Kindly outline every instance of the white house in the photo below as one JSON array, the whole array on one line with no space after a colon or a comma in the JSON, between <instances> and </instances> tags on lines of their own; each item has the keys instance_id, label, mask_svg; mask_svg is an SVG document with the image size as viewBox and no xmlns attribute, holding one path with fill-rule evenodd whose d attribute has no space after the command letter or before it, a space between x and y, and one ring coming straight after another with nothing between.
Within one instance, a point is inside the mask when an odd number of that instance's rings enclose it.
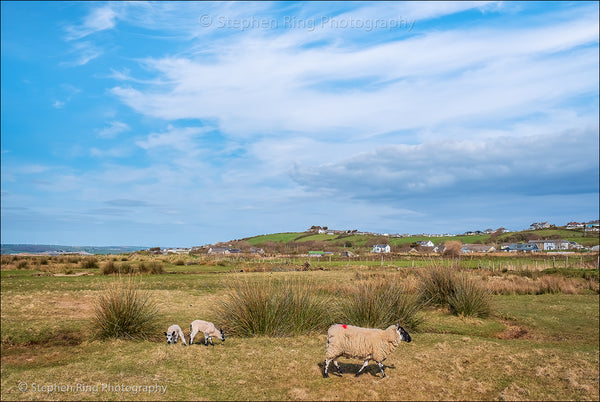
<instances>
[{"instance_id":1,"label":"white house","mask_svg":"<svg viewBox=\"0 0 600 402\"><path fill-rule=\"evenodd\" d=\"M416 241L417 245L424 247L433 247L435 246L433 242L430 240L426 241Z\"/></svg>"},{"instance_id":2,"label":"white house","mask_svg":"<svg viewBox=\"0 0 600 402\"><path fill-rule=\"evenodd\" d=\"M385 245L379 244L373 246L372 252L377 253L390 253L391 249L389 245Z\"/></svg>"}]
</instances>

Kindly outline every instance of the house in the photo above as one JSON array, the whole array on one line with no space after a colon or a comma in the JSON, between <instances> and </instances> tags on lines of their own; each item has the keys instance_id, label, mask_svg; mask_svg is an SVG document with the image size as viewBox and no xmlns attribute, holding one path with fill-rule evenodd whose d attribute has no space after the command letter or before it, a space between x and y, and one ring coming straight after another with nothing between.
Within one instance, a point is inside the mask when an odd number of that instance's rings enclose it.
<instances>
[{"instance_id":1,"label":"house","mask_svg":"<svg viewBox=\"0 0 600 402\"><path fill-rule=\"evenodd\" d=\"M464 244L461 249L462 254L463 253L485 253L492 252L496 251L495 247L489 245L479 244Z\"/></svg>"},{"instance_id":2,"label":"house","mask_svg":"<svg viewBox=\"0 0 600 402\"><path fill-rule=\"evenodd\" d=\"M528 243L537 245L538 249L545 251L564 250L568 250L570 245L568 241L562 239L558 240L548 239L550 240L530 240Z\"/></svg>"},{"instance_id":3,"label":"house","mask_svg":"<svg viewBox=\"0 0 600 402\"><path fill-rule=\"evenodd\" d=\"M378 244L373 246L372 252L377 253L390 253L391 249L389 245Z\"/></svg>"},{"instance_id":4,"label":"house","mask_svg":"<svg viewBox=\"0 0 600 402\"><path fill-rule=\"evenodd\" d=\"M325 252L321 251L309 251L308 254L309 257L321 257L325 255Z\"/></svg>"},{"instance_id":5,"label":"house","mask_svg":"<svg viewBox=\"0 0 600 402\"><path fill-rule=\"evenodd\" d=\"M340 255L343 257L353 257L357 256L351 251L345 250L340 253Z\"/></svg>"},{"instance_id":6,"label":"house","mask_svg":"<svg viewBox=\"0 0 600 402\"><path fill-rule=\"evenodd\" d=\"M503 251L510 252L539 252L540 250L536 244L532 243L513 243L511 244L505 245L501 247L502 252Z\"/></svg>"},{"instance_id":7,"label":"house","mask_svg":"<svg viewBox=\"0 0 600 402\"><path fill-rule=\"evenodd\" d=\"M208 251L208 254L229 254L229 252L228 248L224 247L210 247Z\"/></svg>"},{"instance_id":8,"label":"house","mask_svg":"<svg viewBox=\"0 0 600 402\"><path fill-rule=\"evenodd\" d=\"M535 222L530 225L529 230L536 230L550 228L550 224L548 222L544 222L536 223Z\"/></svg>"},{"instance_id":9,"label":"house","mask_svg":"<svg viewBox=\"0 0 600 402\"><path fill-rule=\"evenodd\" d=\"M419 246L424 247L434 247L435 245L432 241L428 240L429 241L418 241L415 243Z\"/></svg>"},{"instance_id":10,"label":"house","mask_svg":"<svg viewBox=\"0 0 600 402\"><path fill-rule=\"evenodd\" d=\"M584 224L582 223L574 222L570 222L566 225L566 229L572 230L573 229L577 229L584 228Z\"/></svg>"}]
</instances>

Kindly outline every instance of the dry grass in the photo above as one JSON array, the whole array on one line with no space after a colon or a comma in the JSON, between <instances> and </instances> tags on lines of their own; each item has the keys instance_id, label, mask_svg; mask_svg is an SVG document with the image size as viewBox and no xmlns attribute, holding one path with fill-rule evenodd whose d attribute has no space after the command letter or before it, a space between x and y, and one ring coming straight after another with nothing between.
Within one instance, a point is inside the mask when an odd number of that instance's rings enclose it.
<instances>
[{"instance_id":1,"label":"dry grass","mask_svg":"<svg viewBox=\"0 0 600 402\"><path fill-rule=\"evenodd\" d=\"M215 342L215 347L166 345L161 334L171 324L178 323L187 335L190 322L195 319L207 319L221 326L214 308L228 295L223 284L232 273L219 273L206 260L206 274L197 273L205 266L199 264L189 268L153 256L169 270L181 270L189 275L139 275L142 289L151 289L160 316L157 341L92 340L90 323L94 313L94 301L103 291L103 284L115 279L101 275L74 277L37 276L41 267L59 273L68 268L97 274L101 268L81 269L84 259L72 263L67 259L27 259L29 268L18 270L14 260L2 261L12 265L12 272L3 272L1 300L2 332L2 400L417 400L599 400L598 295L590 291L597 282L553 274L529 277L510 272L494 274L475 270L467 274L494 292L495 311L491 317L480 319L452 316L445 310L426 309L423 314L425 323L419 332L410 332L414 342L402 345L385 361L387 377L383 380L376 365L371 363L362 377L355 378L350 373L357 371L362 361L344 359L340 361L345 376L323 379L322 374L326 338L325 331L283 338L263 336L247 338L228 335L225 343ZM352 266L328 271L236 273L261 285L270 279L298 278L312 283L311 293L340 296L358 287L396 281L410 294L416 294L419 277L412 271L386 266L377 268ZM166 394L99 392L39 393L18 391L19 382L43 384L88 384L162 385L167 387ZM109 260L117 264L127 262L135 266L151 259L136 257L98 257L99 266Z\"/></svg>"}]
</instances>

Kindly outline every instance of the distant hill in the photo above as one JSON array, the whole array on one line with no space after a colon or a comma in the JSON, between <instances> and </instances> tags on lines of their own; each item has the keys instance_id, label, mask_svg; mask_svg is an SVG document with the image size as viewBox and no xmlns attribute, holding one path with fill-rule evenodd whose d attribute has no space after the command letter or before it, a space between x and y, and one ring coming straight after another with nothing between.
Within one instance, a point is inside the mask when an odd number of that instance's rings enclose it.
<instances>
[{"instance_id":1,"label":"distant hill","mask_svg":"<svg viewBox=\"0 0 600 402\"><path fill-rule=\"evenodd\" d=\"M22 253L41 254L79 253L102 254L116 254L129 253L149 248L147 247L125 246L108 246L104 247L94 246L74 246L52 245L26 244L1 244L1 254L18 254Z\"/></svg>"},{"instance_id":2,"label":"distant hill","mask_svg":"<svg viewBox=\"0 0 600 402\"><path fill-rule=\"evenodd\" d=\"M366 247L375 242L381 242L395 246L411 245L417 242L431 240L435 245L452 240L456 240L464 243L497 244L515 242L527 242L527 240L558 238L576 242L587 247L598 245L599 241L599 232L585 232L581 229L569 230L560 227L556 228L537 230L527 230L505 233L498 236L483 234L444 236L413 235L404 237L386 236L379 234L336 233L332 234L308 232L294 232L267 234L241 239L253 246L262 246L270 244L277 244L291 246L297 246L303 243L312 243L316 246L327 246L332 248L357 247Z\"/></svg>"}]
</instances>

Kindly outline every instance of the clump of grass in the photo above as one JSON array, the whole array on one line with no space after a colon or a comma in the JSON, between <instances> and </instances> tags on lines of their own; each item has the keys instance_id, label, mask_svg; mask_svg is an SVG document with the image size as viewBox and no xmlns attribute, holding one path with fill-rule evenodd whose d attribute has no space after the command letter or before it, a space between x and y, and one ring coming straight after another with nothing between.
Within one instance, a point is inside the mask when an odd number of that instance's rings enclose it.
<instances>
[{"instance_id":1,"label":"clump of grass","mask_svg":"<svg viewBox=\"0 0 600 402\"><path fill-rule=\"evenodd\" d=\"M178 259L174 261L174 265L178 266L182 266L185 265L185 261L184 260L180 258L181 259Z\"/></svg>"},{"instance_id":2,"label":"clump of grass","mask_svg":"<svg viewBox=\"0 0 600 402\"><path fill-rule=\"evenodd\" d=\"M128 339L150 339L155 337L158 330L158 309L156 305L151 299L150 293L144 291L132 280L118 281L108 285L96 301L95 308L94 326L97 330L97 337L101 339L115 338Z\"/></svg>"},{"instance_id":3,"label":"clump of grass","mask_svg":"<svg viewBox=\"0 0 600 402\"><path fill-rule=\"evenodd\" d=\"M27 269L28 267L28 261L26 260L19 260L17 263L17 269Z\"/></svg>"},{"instance_id":4,"label":"clump of grass","mask_svg":"<svg viewBox=\"0 0 600 402\"><path fill-rule=\"evenodd\" d=\"M80 264L81 268L86 269L91 269L98 268L98 263L95 257L85 257L84 259L80 261Z\"/></svg>"},{"instance_id":5,"label":"clump of grass","mask_svg":"<svg viewBox=\"0 0 600 402\"><path fill-rule=\"evenodd\" d=\"M441 307L447 306L449 297L454 293L456 276L454 269L448 268L441 266L435 266L425 270L420 276L420 283L419 290L421 300L426 303Z\"/></svg>"},{"instance_id":6,"label":"clump of grass","mask_svg":"<svg viewBox=\"0 0 600 402\"><path fill-rule=\"evenodd\" d=\"M229 291L217 308L218 321L226 328L228 332L247 337L258 335L277 336L291 336L310 333L314 331L322 331L331 323L330 304L330 297L317 293L311 282L294 279L286 279L282 281L278 281L271 279L265 282L257 283L247 280L236 279L228 284Z\"/></svg>"},{"instance_id":7,"label":"clump of grass","mask_svg":"<svg viewBox=\"0 0 600 402\"><path fill-rule=\"evenodd\" d=\"M149 262L141 262L138 267L139 272L141 273L162 274L165 272L164 269L164 265L162 262L158 261L151 261Z\"/></svg>"},{"instance_id":8,"label":"clump of grass","mask_svg":"<svg viewBox=\"0 0 600 402\"><path fill-rule=\"evenodd\" d=\"M476 282L465 274L460 274L453 280L454 286L453 292L448 296L448 306L453 314L458 315L485 318L490 315L491 307L491 299L490 292Z\"/></svg>"},{"instance_id":9,"label":"clump of grass","mask_svg":"<svg viewBox=\"0 0 600 402\"><path fill-rule=\"evenodd\" d=\"M422 318L418 314L424 305L420 300L418 294L411 292L402 284L396 281L382 280L376 281L370 280L358 284L353 288L348 289L340 294L340 318L342 322L363 327L369 327L384 328L390 325L398 323L415 331L422 322Z\"/></svg>"},{"instance_id":10,"label":"clump of grass","mask_svg":"<svg viewBox=\"0 0 600 402\"><path fill-rule=\"evenodd\" d=\"M464 273L460 274L455 269L439 266L427 269L421 276L420 292L420 298L422 302L431 304L440 307L448 307L453 314L467 316L484 317L488 315L491 309L491 303L490 292Z\"/></svg>"},{"instance_id":11,"label":"clump of grass","mask_svg":"<svg viewBox=\"0 0 600 402\"><path fill-rule=\"evenodd\" d=\"M117 265L111 260L109 260L103 263L100 270L103 275L108 275L112 274L119 273L119 271Z\"/></svg>"}]
</instances>

